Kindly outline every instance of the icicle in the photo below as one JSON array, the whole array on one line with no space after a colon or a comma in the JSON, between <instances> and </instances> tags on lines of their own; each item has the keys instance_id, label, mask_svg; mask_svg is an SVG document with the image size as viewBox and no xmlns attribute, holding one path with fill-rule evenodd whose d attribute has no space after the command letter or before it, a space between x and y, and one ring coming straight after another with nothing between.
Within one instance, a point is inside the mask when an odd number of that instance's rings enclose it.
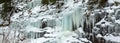
<instances>
[{"instance_id":1,"label":"icicle","mask_svg":"<svg viewBox=\"0 0 120 43\"><path fill-rule=\"evenodd\" d=\"M63 28L68 30L72 30L73 29L74 30L75 28L75 30L81 26L82 25L84 25L82 23L84 19L83 20L84 16L83 17L84 10L80 8L82 7L79 8L78 6L74 8L74 10L69 13L65 13L64 17L63 18L63 23L62 21L63 25ZM68 28L70 29L67 29Z\"/></svg>"},{"instance_id":2,"label":"icicle","mask_svg":"<svg viewBox=\"0 0 120 43\"><path fill-rule=\"evenodd\" d=\"M41 5L41 0L33 0L27 4L26 7L29 9L33 8L39 5Z\"/></svg>"},{"instance_id":3,"label":"icicle","mask_svg":"<svg viewBox=\"0 0 120 43\"><path fill-rule=\"evenodd\" d=\"M67 30L71 31L72 27L72 20L71 15L67 14L69 15L64 15L62 25L63 23L63 31L66 31Z\"/></svg>"}]
</instances>

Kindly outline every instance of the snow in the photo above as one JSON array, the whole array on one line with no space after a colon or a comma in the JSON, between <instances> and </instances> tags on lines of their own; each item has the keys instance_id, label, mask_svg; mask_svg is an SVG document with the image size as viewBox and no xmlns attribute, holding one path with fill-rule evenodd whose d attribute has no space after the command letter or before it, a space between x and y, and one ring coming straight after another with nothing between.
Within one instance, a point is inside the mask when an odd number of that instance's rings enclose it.
<instances>
[{"instance_id":1,"label":"snow","mask_svg":"<svg viewBox=\"0 0 120 43\"><path fill-rule=\"evenodd\" d=\"M115 20L115 17L111 17L112 20Z\"/></svg>"},{"instance_id":2,"label":"snow","mask_svg":"<svg viewBox=\"0 0 120 43\"><path fill-rule=\"evenodd\" d=\"M54 29L50 27L47 27L43 29L45 30L45 31L50 33L54 32Z\"/></svg>"},{"instance_id":3,"label":"snow","mask_svg":"<svg viewBox=\"0 0 120 43\"><path fill-rule=\"evenodd\" d=\"M103 37L107 40L109 40L115 42L120 42L120 36L114 36L110 34L111 35L105 36Z\"/></svg>"},{"instance_id":4,"label":"snow","mask_svg":"<svg viewBox=\"0 0 120 43\"><path fill-rule=\"evenodd\" d=\"M114 0L108 0L108 3L114 3Z\"/></svg>"},{"instance_id":5,"label":"snow","mask_svg":"<svg viewBox=\"0 0 120 43\"><path fill-rule=\"evenodd\" d=\"M14 14L11 18L12 21L18 21L16 20L19 16L20 14L21 16L22 12L18 12L20 13L14 13Z\"/></svg>"},{"instance_id":6,"label":"snow","mask_svg":"<svg viewBox=\"0 0 120 43\"><path fill-rule=\"evenodd\" d=\"M0 7L2 7L2 4L0 4Z\"/></svg>"},{"instance_id":7,"label":"snow","mask_svg":"<svg viewBox=\"0 0 120 43\"><path fill-rule=\"evenodd\" d=\"M25 30L28 32L32 31L35 32L41 32L39 29L39 28L34 27L30 25L31 26L27 26Z\"/></svg>"},{"instance_id":8,"label":"snow","mask_svg":"<svg viewBox=\"0 0 120 43\"><path fill-rule=\"evenodd\" d=\"M116 23L120 24L120 20L115 20L115 24Z\"/></svg>"},{"instance_id":9,"label":"snow","mask_svg":"<svg viewBox=\"0 0 120 43\"><path fill-rule=\"evenodd\" d=\"M89 42L89 40L85 38L79 38L82 40L80 41Z\"/></svg>"},{"instance_id":10,"label":"snow","mask_svg":"<svg viewBox=\"0 0 120 43\"><path fill-rule=\"evenodd\" d=\"M100 37L104 37L100 34L99 34L95 37L99 38Z\"/></svg>"},{"instance_id":11,"label":"snow","mask_svg":"<svg viewBox=\"0 0 120 43\"><path fill-rule=\"evenodd\" d=\"M15 6L21 10L28 4L22 3L19 4Z\"/></svg>"},{"instance_id":12,"label":"snow","mask_svg":"<svg viewBox=\"0 0 120 43\"><path fill-rule=\"evenodd\" d=\"M113 22L109 22L107 21L103 18L100 22L96 23L96 25L101 25L102 27L111 26L115 26L111 24ZM102 24L102 22L105 22L105 24Z\"/></svg>"},{"instance_id":13,"label":"snow","mask_svg":"<svg viewBox=\"0 0 120 43\"><path fill-rule=\"evenodd\" d=\"M31 10L33 14L34 13L38 13L40 10L40 6L37 6Z\"/></svg>"},{"instance_id":14,"label":"snow","mask_svg":"<svg viewBox=\"0 0 120 43\"><path fill-rule=\"evenodd\" d=\"M102 27L106 27L106 25L105 24L101 24Z\"/></svg>"},{"instance_id":15,"label":"snow","mask_svg":"<svg viewBox=\"0 0 120 43\"><path fill-rule=\"evenodd\" d=\"M84 33L83 29L82 28L78 28L78 30L80 33Z\"/></svg>"},{"instance_id":16,"label":"snow","mask_svg":"<svg viewBox=\"0 0 120 43\"><path fill-rule=\"evenodd\" d=\"M2 18L1 20L0 18L0 24L4 23L3 22Z\"/></svg>"},{"instance_id":17,"label":"snow","mask_svg":"<svg viewBox=\"0 0 120 43\"><path fill-rule=\"evenodd\" d=\"M113 13L115 11L113 9L107 8L105 9L107 9L106 12Z\"/></svg>"},{"instance_id":18,"label":"snow","mask_svg":"<svg viewBox=\"0 0 120 43\"><path fill-rule=\"evenodd\" d=\"M41 38L35 39L31 39L31 42L29 43L42 43L48 40L49 40L51 39L47 39L43 37Z\"/></svg>"},{"instance_id":19,"label":"snow","mask_svg":"<svg viewBox=\"0 0 120 43\"><path fill-rule=\"evenodd\" d=\"M39 19L42 18L54 19L53 16L49 15L44 15L46 16L39 17Z\"/></svg>"},{"instance_id":20,"label":"snow","mask_svg":"<svg viewBox=\"0 0 120 43\"><path fill-rule=\"evenodd\" d=\"M120 0L115 0L113 1L120 2Z\"/></svg>"}]
</instances>

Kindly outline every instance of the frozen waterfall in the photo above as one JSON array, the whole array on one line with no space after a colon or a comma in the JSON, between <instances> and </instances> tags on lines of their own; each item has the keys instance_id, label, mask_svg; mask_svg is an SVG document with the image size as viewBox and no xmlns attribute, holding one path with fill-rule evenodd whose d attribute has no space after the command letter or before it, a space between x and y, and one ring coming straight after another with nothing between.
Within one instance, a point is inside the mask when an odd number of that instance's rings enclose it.
<instances>
[{"instance_id":1,"label":"frozen waterfall","mask_svg":"<svg viewBox=\"0 0 120 43\"><path fill-rule=\"evenodd\" d=\"M118 0L10 0L8 1L4 0L0 0L0 43L120 43L120 26L120 1Z\"/></svg>"}]
</instances>

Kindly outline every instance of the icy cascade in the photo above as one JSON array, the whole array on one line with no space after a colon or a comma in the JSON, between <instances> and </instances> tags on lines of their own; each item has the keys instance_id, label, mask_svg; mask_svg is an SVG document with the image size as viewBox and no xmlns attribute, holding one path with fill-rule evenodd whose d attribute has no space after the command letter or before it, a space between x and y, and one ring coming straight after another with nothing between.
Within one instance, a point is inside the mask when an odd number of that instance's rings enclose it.
<instances>
[{"instance_id":1,"label":"icy cascade","mask_svg":"<svg viewBox=\"0 0 120 43\"><path fill-rule=\"evenodd\" d=\"M63 16L62 25L63 23L63 32L64 30L67 31L65 30L73 31L80 27L81 25L82 27L82 21L83 23L84 15L83 17L85 9L83 8L84 6L83 7L81 2L77 2L80 4L77 4L73 1L71 1L69 2L68 0L67 4L71 4L71 6L67 6L69 7L62 12ZM75 4L73 4L74 2Z\"/></svg>"},{"instance_id":2,"label":"icy cascade","mask_svg":"<svg viewBox=\"0 0 120 43\"><path fill-rule=\"evenodd\" d=\"M92 43L107 43L112 42L116 43L120 41L118 40L116 41L111 39L114 38L119 38L119 33L120 27L119 29L120 23L117 21L120 21L119 18L119 12L120 10L117 10L120 8L119 4L120 4L118 0L107 1L105 0L97 0L99 1L93 0L48 0L16 0L17 5L15 7L17 8L10 19L11 20L11 24L8 27L12 30L10 31L11 35L14 34L10 39L12 39L14 40L10 43L16 43L16 42L20 43L24 42L22 43ZM8 38L4 38L5 41ZM5 33L9 33L8 31ZM112 37L112 38L108 38L108 37ZM8 39L9 41L9 38Z\"/></svg>"},{"instance_id":3,"label":"icy cascade","mask_svg":"<svg viewBox=\"0 0 120 43\"><path fill-rule=\"evenodd\" d=\"M55 39L55 41L56 43L64 42L63 38L64 39L64 37L66 37L66 41L71 39L67 39L67 38L69 38L69 37L72 38L71 41L72 41L72 39L75 39L73 42L75 41L83 43L80 41L78 39L71 37L74 36L77 37L78 35L76 35L76 33L73 32L74 31L77 30L78 27L80 29L80 31L84 32L82 30L82 28L79 27L83 26L83 24L82 23L84 22L84 16L83 15L84 15L84 12L85 10L84 10L85 8L83 8L84 6L82 6L81 2L82 3L82 1L78 1L76 0L75 2L74 0L68 1L68 0L65 1L60 1L59 4L57 3L53 5L42 5L41 3L39 6L38 5L27 4L30 5L30 6L28 6L28 10L23 9L24 12L22 12L21 11L19 13L14 13L14 15L11 17L11 19L14 23L11 24L11 28L13 28L13 27L16 28L16 26L17 26L23 29L22 30L25 30L26 32L25 33L27 35L27 38L32 38L32 39L35 38L36 39L36 38L40 38L40 37L48 37L48 39L52 41L51 39L49 39L49 37ZM83 39L85 39L85 40L83 40L84 42L90 42L89 40L86 39L86 38L83 38ZM58 8L58 6L62 5L61 3L64 3L64 5ZM15 25L16 23L15 22L18 22L18 25ZM50 30L49 29L52 28L51 32L49 32ZM31 42L35 43L35 41L31 41ZM24 6L23 7L21 6L20 7L24 8ZM29 8L32 8L32 9L29 9ZM47 27L50 27L50 28L47 28ZM49 30L49 31L46 31L46 30ZM53 34L53 35L50 35L50 34ZM79 39L82 40L82 38ZM35 4L34 2L33 4ZM70 6L69 4L71 4ZM33 6L31 7L31 5ZM32 7L34 7L33 9ZM55 36L56 38L54 38ZM60 39L61 41L59 41ZM32 1L30 2L31 3ZM27 6L27 5L24 5ZM62 26L63 26L63 29ZM57 5L58 4L58 6ZM69 12L67 13L67 12ZM58 27L60 27L58 28ZM52 31L52 30L54 30ZM41 35L43 35L41 36ZM54 35L56 35L54 36ZM35 7L34 6L35 6ZM38 10L39 9L39 10ZM60 11L60 12L59 11ZM58 13L59 12L59 13ZM22 26L21 26L22 25ZM74 28L74 29L73 28ZM28 34L28 35L27 34ZM72 35L71 35L72 34ZM48 36L47 36L48 35ZM86 41L85 41L86 40ZM41 43L42 43L42 42ZM65 42L66 43L66 42Z\"/></svg>"}]
</instances>

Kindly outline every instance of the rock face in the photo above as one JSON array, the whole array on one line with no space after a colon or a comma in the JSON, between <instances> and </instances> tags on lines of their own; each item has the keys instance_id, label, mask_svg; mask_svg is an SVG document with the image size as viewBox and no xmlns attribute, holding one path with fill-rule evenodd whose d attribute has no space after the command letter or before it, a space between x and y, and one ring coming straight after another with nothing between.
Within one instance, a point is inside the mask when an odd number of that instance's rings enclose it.
<instances>
[{"instance_id":1,"label":"rock face","mask_svg":"<svg viewBox=\"0 0 120 43\"><path fill-rule=\"evenodd\" d=\"M22 42L27 43L120 43L120 7L120 1L118 0L8 0L0 0L0 29L2 29L5 31L0 30L1 31L0 34L1 35L0 37L3 37L3 41L2 43L22 43ZM29 41L30 40L32 41Z\"/></svg>"},{"instance_id":2,"label":"rock face","mask_svg":"<svg viewBox=\"0 0 120 43\"><path fill-rule=\"evenodd\" d=\"M1 24L0 25L1 26L8 26L10 23L10 17L11 17L13 12L14 12L15 9L12 5L12 0L6 1L8 0L1 0L0 4L1 3L5 3L2 5L1 18L2 18L4 22Z\"/></svg>"}]
</instances>

